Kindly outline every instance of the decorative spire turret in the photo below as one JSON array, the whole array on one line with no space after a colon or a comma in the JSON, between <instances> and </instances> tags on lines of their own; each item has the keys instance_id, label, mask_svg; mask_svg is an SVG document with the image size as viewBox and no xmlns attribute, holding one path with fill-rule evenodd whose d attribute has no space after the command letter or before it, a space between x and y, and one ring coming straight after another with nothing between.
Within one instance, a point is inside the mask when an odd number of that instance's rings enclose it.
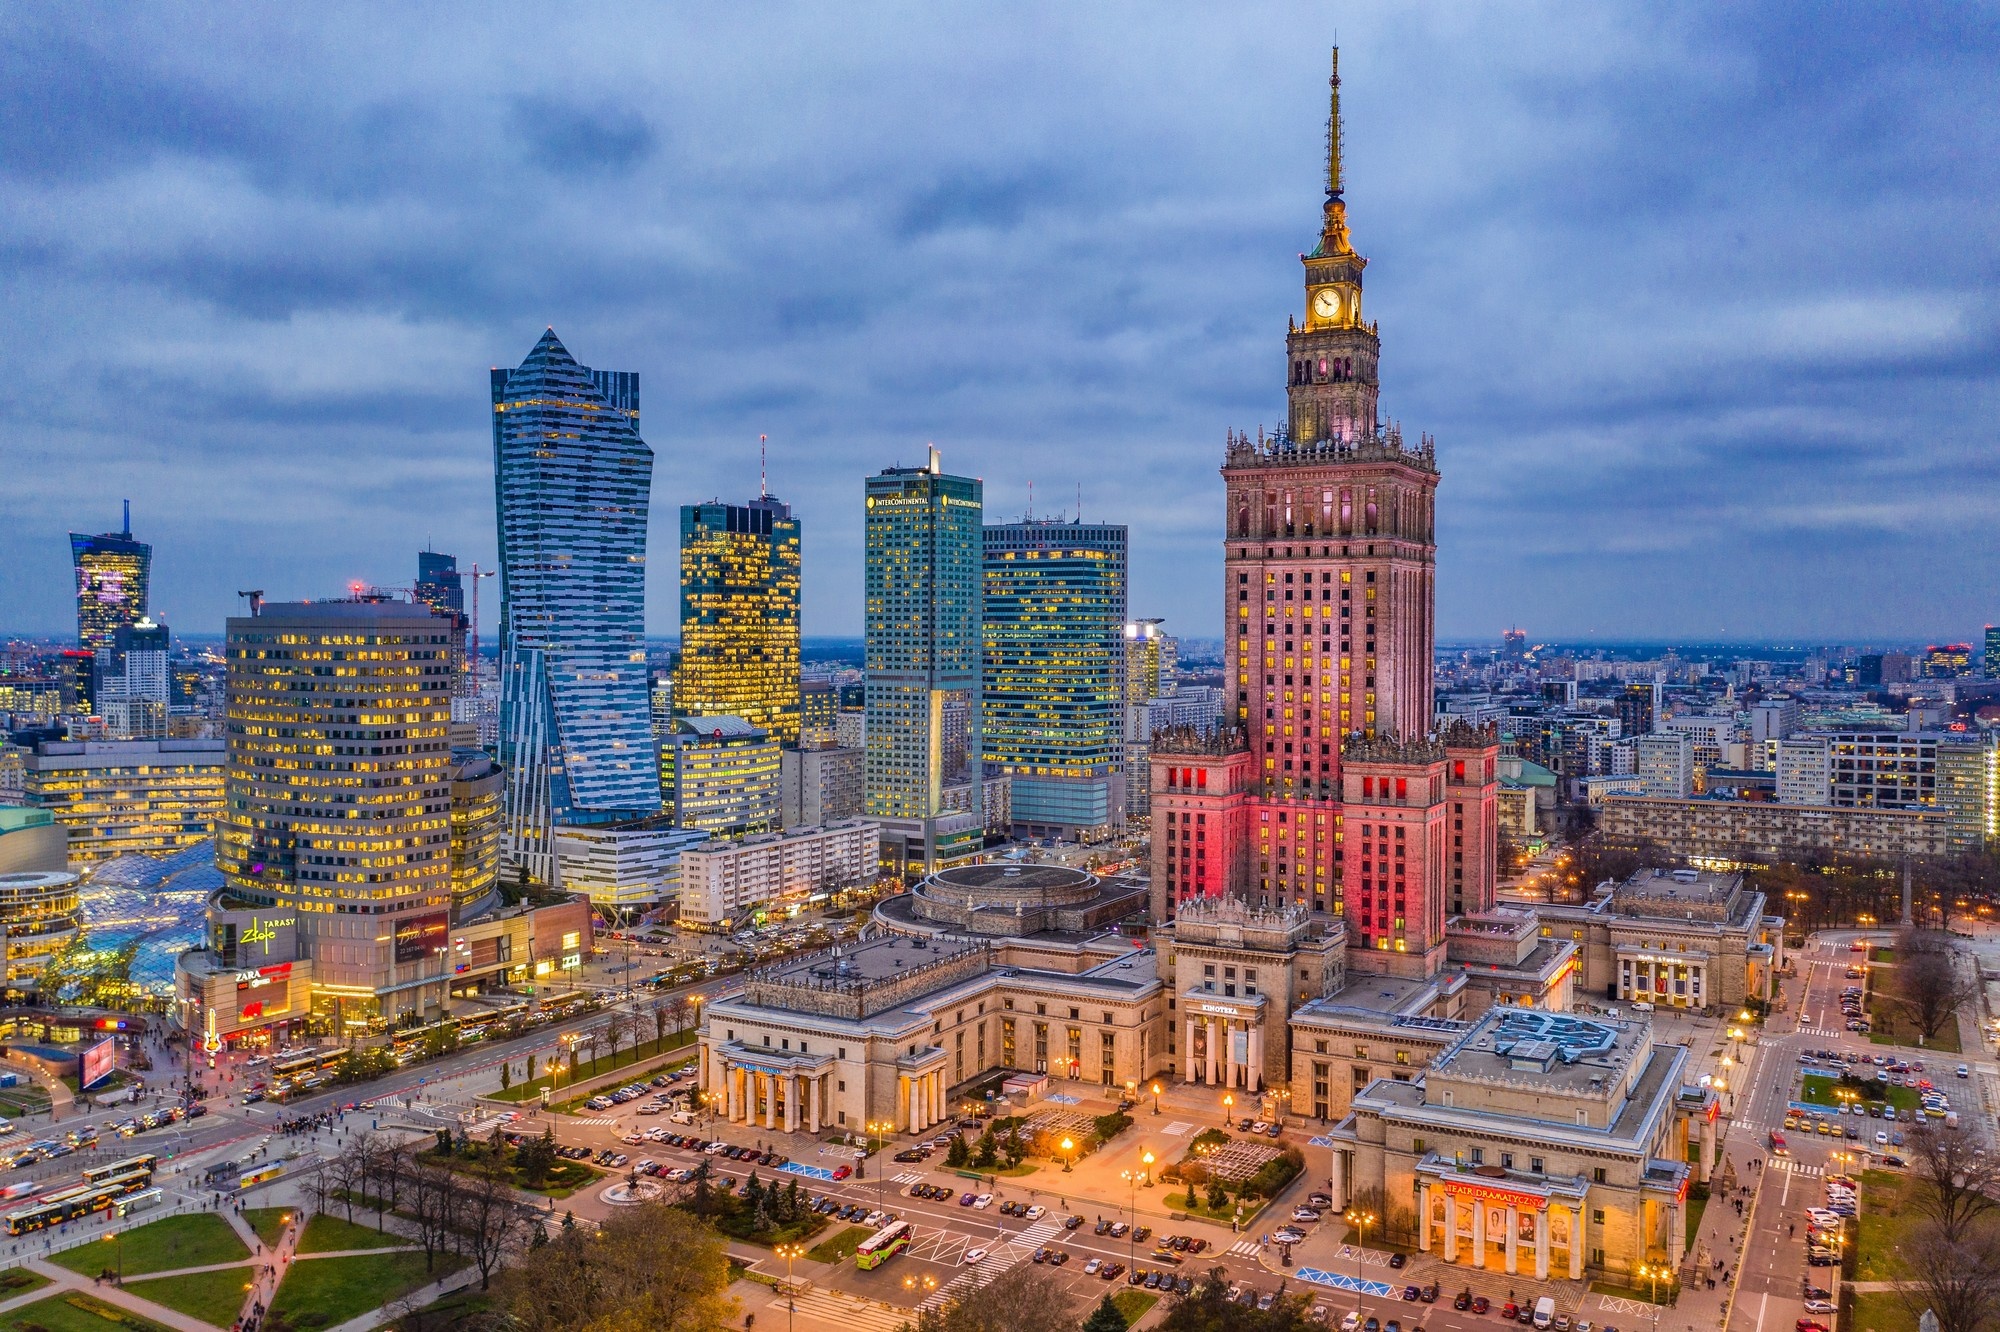
<instances>
[{"instance_id":1,"label":"decorative spire turret","mask_svg":"<svg viewBox=\"0 0 2000 1332\"><path fill-rule=\"evenodd\" d=\"M1345 214L1342 160L1344 135L1340 106L1340 78L1338 72L1338 47L1332 51L1332 70L1330 78L1330 109L1326 135L1327 146L1326 191L1322 237L1316 255L1322 257L1353 255Z\"/></svg>"}]
</instances>

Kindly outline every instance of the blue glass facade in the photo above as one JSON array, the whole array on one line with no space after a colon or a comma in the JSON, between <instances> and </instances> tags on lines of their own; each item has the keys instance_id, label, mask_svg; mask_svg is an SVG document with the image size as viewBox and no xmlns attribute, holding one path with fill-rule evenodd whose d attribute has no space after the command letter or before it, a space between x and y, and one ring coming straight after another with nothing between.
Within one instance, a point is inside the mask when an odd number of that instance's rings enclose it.
<instances>
[{"instance_id":1,"label":"blue glass facade","mask_svg":"<svg viewBox=\"0 0 2000 1332\"><path fill-rule=\"evenodd\" d=\"M645 555L653 454L639 434L639 386L637 373L594 371L577 363L550 330L516 370L491 372L502 600L500 756L508 771L507 820L509 859L543 882L557 883L553 826L613 823L658 814L661 798L651 727L644 636Z\"/></svg>"},{"instance_id":2,"label":"blue glass facade","mask_svg":"<svg viewBox=\"0 0 2000 1332\"><path fill-rule=\"evenodd\" d=\"M1011 815L1014 826L1038 837L1123 822L1123 636L1127 604L1127 529L1120 525L1028 520L984 527L982 742L985 761L1001 765L1012 777Z\"/></svg>"},{"instance_id":3,"label":"blue glass facade","mask_svg":"<svg viewBox=\"0 0 2000 1332\"><path fill-rule=\"evenodd\" d=\"M866 740L864 771L866 816L883 822L888 836L902 836L910 861L932 864L977 850L980 840L977 815L945 815L942 786L957 774L945 771L945 704L952 697L963 699L968 710L968 768L977 782L980 672L982 482L943 474L934 452L928 468L892 468L867 479L865 528Z\"/></svg>"}]
</instances>

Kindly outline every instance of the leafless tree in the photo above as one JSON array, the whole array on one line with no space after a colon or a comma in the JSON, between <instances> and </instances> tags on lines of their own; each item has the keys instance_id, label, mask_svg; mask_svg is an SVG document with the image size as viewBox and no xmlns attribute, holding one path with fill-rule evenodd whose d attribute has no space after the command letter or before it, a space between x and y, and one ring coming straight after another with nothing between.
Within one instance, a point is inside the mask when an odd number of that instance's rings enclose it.
<instances>
[{"instance_id":1,"label":"leafless tree","mask_svg":"<svg viewBox=\"0 0 2000 1332\"><path fill-rule=\"evenodd\" d=\"M696 1005L685 994L673 996L666 1005L668 1019L677 1035L685 1030L695 1019L697 1011Z\"/></svg>"},{"instance_id":2,"label":"leafless tree","mask_svg":"<svg viewBox=\"0 0 2000 1332\"><path fill-rule=\"evenodd\" d=\"M356 1193L363 1187L364 1171L359 1140L330 1158L322 1169L322 1175L328 1179L334 1196L343 1204L348 1222L352 1225Z\"/></svg>"},{"instance_id":3,"label":"leafless tree","mask_svg":"<svg viewBox=\"0 0 2000 1332\"><path fill-rule=\"evenodd\" d=\"M668 1001L655 999L646 1006L645 1013L653 1029L656 1053L664 1047L664 1040L669 1020Z\"/></svg>"},{"instance_id":4,"label":"leafless tree","mask_svg":"<svg viewBox=\"0 0 2000 1332\"><path fill-rule=\"evenodd\" d=\"M1927 1309L1936 1314L1940 1332L1989 1332L2000 1320L2000 1237L1990 1225L1975 1227L1955 1243L1935 1222L1927 1222L1900 1248L1905 1277L1895 1283L1898 1294L1911 1313L1913 1322Z\"/></svg>"},{"instance_id":5,"label":"leafless tree","mask_svg":"<svg viewBox=\"0 0 2000 1332\"><path fill-rule=\"evenodd\" d=\"M581 1230L562 1228L546 1244L529 1249L505 1267L498 1297L518 1332L569 1332L586 1327L612 1332L707 1332L734 1324L734 1303L726 1294L730 1274L722 1243L716 1233L688 1214L657 1203L620 1210L606 1220L595 1237L586 1238Z\"/></svg>"},{"instance_id":6,"label":"leafless tree","mask_svg":"<svg viewBox=\"0 0 2000 1332\"><path fill-rule=\"evenodd\" d=\"M1948 937L1936 931L1906 930L1899 937L1889 996L1903 1008L1928 1042L1948 1023L1956 1020L1956 1010L1978 995L1978 982L1958 969Z\"/></svg>"},{"instance_id":7,"label":"leafless tree","mask_svg":"<svg viewBox=\"0 0 2000 1332\"><path fill-rule=\"evenodd\" d=\"M455 1218L464 1238L464 1249L479 1270L482 1290L489 1288L493 1274L504 1258L518 1247L524 1230L509 1172L498 1159L483 1159L457 1180Z\"/></svg>"},{"instance_id":8,"label":"leafless tree","mask_svg":"<svg viewBox=\"0 0 2000 1332\"><path fill-rule=\"evenodd\" d=\"M2000 1210L2000 1162L1980 1153L1967 1134L1942 1131L1927 1125L1912 1130L1909 1142L1913 1184L1913 1207L1938 1227L1946 1244L1964 1243L1979 1224Z\"/></svg>"},{"instance_id":9,"label":"leafless tree","mask_svg":"<svg viewBox=\"0 0 2000 1332\"><path fill-rule=\"evenodd\" d=\"M437 1256L454 1248L452 1228L455 1222L457 1184L451 1172L443 1167L412 1159L404 1181L403 1191L408 1203L408 1210L417 1227L419 1242L425 1252L427 1272L433 1268Z\"/></svg>"}]
</instances>

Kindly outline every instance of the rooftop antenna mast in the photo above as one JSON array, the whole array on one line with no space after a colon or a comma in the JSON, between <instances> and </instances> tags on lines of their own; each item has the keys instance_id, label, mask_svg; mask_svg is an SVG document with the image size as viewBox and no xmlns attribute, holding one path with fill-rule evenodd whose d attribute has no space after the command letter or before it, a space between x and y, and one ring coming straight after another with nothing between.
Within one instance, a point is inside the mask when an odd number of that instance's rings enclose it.
<instances>
[{"instance_id":1,"label":"rooftop antenna mast","mask_svg":"<svg viewBox=\"0 0 2000 1332\"><path fill-rule=\"evenodd\" d=\"M127 539L131 538L130 507L130 500L126 498L123 502L123 522L122 535Z\"/></svg>"},{"instance_id":2,"label":"rooftop antenna mast","mask_svg":"<svg viewBox=\"0 0 2000 1332\"><path fill-rule=\"evenodd\" d=\"M759 437L760 455L760 499L768 498L767 476L766 469L766 451L767 435L761 433Z\"/></svg>"},{"instance_id":3,"label":"rooftop antenna mast","mask_svg":"<svg viewBox=\"0 0 2000 1332\"><path fill-rule=\"evenodd\" d=\"M250 616L254 618L260 614L264 593L262 589L254 590L239 590L237 596L248 599Z\"/></svg>"},{"instance_id":4,"label":"rooftop antenna mast","mask_svg":"<svg viewBox=\"0 0 2000 1332\"><path fill-rule=\"evenodd\" d=\"M1033 517L1033 482L1031 478L1028 482L1028 499L1026 519L1032 523Z\"/></svg>"}]
</instances>

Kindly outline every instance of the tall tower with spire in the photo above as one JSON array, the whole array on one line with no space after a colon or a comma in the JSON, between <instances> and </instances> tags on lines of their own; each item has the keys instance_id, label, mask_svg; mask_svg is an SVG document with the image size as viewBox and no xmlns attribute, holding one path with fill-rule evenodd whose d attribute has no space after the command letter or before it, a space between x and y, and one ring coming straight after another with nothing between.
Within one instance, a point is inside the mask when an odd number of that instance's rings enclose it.
<instances>
[{"instance_id":1,"label":"tall tower with spire","mask_svg":"<svg viewBox=\"0 0 2000 1332\"><path fill-rule=\"evenodd\" d=\"M1362 310L1363 257L1353 249L1346 211L1338 51L1331 76L1323 224L1315 250L1303 256L1306 314L1288 327L1287 422L1271 434L1228 431L1224 464L1226 652L1239 750L1231 755L1154 752L1155 914L1169 914L1180 899L1227 892L1260 907L1303 907L1345 917L1354 970L1428 974L1442 963L1447 915L1491 906L1491 837L1465 821L1489 820L1495 752L1477 736L1432 734L1436 454L1428 436L1407 448L1399 427L1379 417L1379 332ZM1247 780L1248 812L1239 822L1204 807ZM1183 818L1210 835L1191 839L1192 862L1181 846ZM1243 828L1241 845L1214 825Z\"/></svg>"}]
</instances>

